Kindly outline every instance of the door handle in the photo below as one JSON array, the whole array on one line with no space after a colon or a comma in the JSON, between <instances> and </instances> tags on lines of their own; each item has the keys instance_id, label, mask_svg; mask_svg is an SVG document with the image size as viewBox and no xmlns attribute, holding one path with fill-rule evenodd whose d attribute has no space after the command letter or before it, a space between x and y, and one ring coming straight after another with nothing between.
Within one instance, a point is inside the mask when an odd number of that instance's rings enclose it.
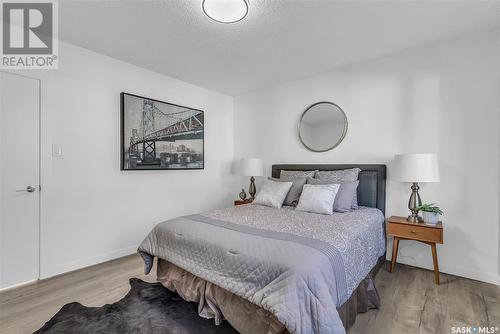
<instances>
[{"instance_id":1,"label":"door handle","mask_svg":"<svg viewBox=\"0 0 500 334\"><path fill-rule=\"evenodd\" d=\"M16 190L16 192L27 192L31 193L36 191L36 188L31 186L28 186L24 189L20 190Z\"/></svg>"}]
</instances>

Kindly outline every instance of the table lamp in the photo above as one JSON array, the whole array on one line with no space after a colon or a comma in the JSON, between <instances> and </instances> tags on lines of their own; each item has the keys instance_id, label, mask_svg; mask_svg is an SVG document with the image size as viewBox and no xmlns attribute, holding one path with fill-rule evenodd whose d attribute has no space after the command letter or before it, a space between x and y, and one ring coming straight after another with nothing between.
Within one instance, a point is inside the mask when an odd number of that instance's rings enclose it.
<instances>
[{"instance_id":1,"label":"table lamp","mask_svg":"<svg viewBox=\"0 0 500 334\"><path fill-rule=\"evenodd\" d=\"M418 214L417 208L422 205L422 201L418 192L419 188L418 183L427 182L439 182L439 170L438 166L437 155L432 153L423 153L419 154L399 154L395 156L394 165L394 178L399 181L412 183L411 189L412 191L408 204L411 214L407 219L409 222L418 222L423 220Z\"/></svg>"},{"instance_id":2,"label":"table lamp","mask_svg":"<svg viewBox=\"0 0 500 334\"><path fill-rule=\"evenodd\" d=\"M250 182L249 193L253 202L256 193L255 178L257 176L263 176L263 163L261 159L253 158L243 158L240 163L240 175L245 176L250 176Z\"/></svg>"}]
</instances>

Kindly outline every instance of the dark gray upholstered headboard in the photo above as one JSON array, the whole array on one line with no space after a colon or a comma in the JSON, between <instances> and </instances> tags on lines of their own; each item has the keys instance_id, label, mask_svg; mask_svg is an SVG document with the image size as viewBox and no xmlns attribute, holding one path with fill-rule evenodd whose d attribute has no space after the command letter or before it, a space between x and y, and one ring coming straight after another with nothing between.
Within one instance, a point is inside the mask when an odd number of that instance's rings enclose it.
<instances>
[{"instance_id":1,"label":"dark gray upholstered headboard","mask_svg":"<svg viewBox=\"0 0 500 334\"><path fill-rule=\"evenodd\" d=\"M311 164L280 164L276 165L272 165L272 177L279 178L281 170L299 170L303 171L318 170L328 171L329 170L338 170L354 168L360 168L359 181L360 181L357 192L358 196L358 204L362 206L375 207L379 209L385 214L386 184L386 166L381 164L374 164L376 165L366 164L353 165L345 164L321 164L317 165Z\"/></svg>"}]
</instances>

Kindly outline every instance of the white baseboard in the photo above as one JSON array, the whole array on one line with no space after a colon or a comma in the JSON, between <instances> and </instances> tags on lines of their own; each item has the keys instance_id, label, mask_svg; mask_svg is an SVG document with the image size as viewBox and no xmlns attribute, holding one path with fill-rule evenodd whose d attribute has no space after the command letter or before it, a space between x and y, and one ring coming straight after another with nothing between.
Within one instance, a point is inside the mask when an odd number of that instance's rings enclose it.
<instances>
[{"instance_id":1,"label":"white baseboard","mask_svg":"<svg viewBox=\"0 0 500 334\"><path fill-rule=\"evenodd\" d=\"M466 268L439 264L439 272L471 279L493 284L500 285L500 277L497 273L479 272L475 270L470 270ZM417 263L403 259L398 258L397 263L399 263L421 268L433 271L433 267L421 263ZM388 253L386 260L391 261Z\"/></svg>"},{"instance_id":2,"label":"white baseboard","mask_svg":"<svg viewBox=\"0 0 500 334\"><path fill-rule=\"evenodd\" d=\"M0 288L0 292L2 292L16 288L27 285L34 283L38 281L38 279L34 279L36 280L32 280L24 282L14 284L6 287Z\"/></svg>"},{"instance_id":3,"label":"white baseboard","mask_svg":"<svg viewBox=\"0 0 500 334\"><path fill-rule=\"evenodd\" d=\"M126 248L91 257L80 259L76 261L58 266L46 272L41 271L40 275L40 279L44 279L52 277L76 270L91 266L115 259L133 254L137 252L137 244Z\"/></svg>"}]
</instances>

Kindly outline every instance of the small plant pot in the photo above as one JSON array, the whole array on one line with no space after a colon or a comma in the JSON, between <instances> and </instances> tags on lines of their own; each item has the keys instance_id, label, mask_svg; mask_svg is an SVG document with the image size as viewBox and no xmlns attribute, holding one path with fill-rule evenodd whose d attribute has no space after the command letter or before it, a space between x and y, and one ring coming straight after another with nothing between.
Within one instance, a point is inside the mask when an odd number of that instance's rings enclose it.
<instances>
[{"instance_id":1,"label":"small plant pot","mask_svg":"<svg viewBox=\"0 0 500 334\"><path fill-rule=\"evenodd\" d=\"M424 222L428 224L432 224L434 225L438 223L439 219L439 214L438 214L431 212L427 212L423 211L422 214Z\"/></svg>"}]
</instances>

